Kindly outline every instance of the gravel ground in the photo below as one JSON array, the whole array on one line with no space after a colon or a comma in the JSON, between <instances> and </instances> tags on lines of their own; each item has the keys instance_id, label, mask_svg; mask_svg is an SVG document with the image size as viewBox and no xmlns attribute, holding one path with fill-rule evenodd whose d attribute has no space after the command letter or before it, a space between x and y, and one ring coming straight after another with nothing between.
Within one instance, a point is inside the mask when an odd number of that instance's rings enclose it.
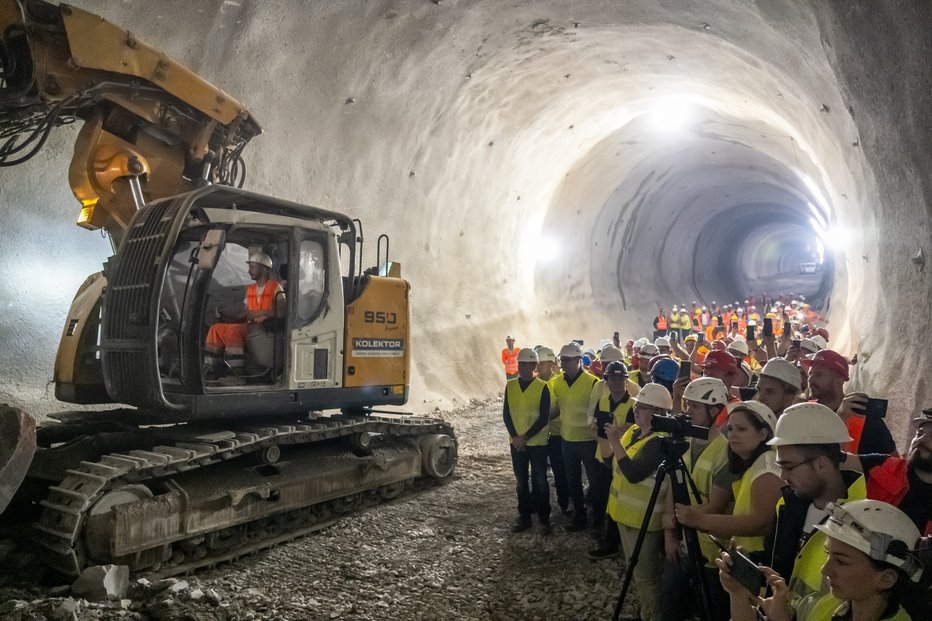
<instances>
[{"instance_id":1,"label":"gravel ground","mask_svg":"<svg viewBox=\"0 0 932 621\"><path fill-rule=\"evenodd\" d=\"M282 620L459 619L481 620L528 619L609 619L620 587L621 564L617 561L591 562L585 554L595 543L588 533L566 533L563 519L556 510L553 535L543 538L534 530L519 534L510 534L510 526L516 516L514 488L505 432L500 420L501 400L492 400L440 415L454 424L460 443L460 461L454 479L445 486L343 519L329 529L210 571L150 585L133 584L126 600L94 604L70 595L69 587L42 587L8 584L0 589L0 619L278 619ZM622 617L636 617L631 596Z\"/></svg>"}]
</instances>

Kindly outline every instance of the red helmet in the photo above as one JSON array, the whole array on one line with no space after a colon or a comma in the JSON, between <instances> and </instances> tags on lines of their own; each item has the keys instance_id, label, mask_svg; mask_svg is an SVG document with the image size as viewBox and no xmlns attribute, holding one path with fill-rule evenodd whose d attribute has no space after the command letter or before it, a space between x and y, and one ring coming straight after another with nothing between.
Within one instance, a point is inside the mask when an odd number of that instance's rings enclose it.
<instances>
[{"instance_id":1,"label":"red helmet","mask_svg":"<svg viewBox=\"0 0 932 621\"><path fill-rule=\"evenodd\" d=\"M738 361L729 353L725 351L716 350L708 353L705 358L704 365L705 369L716 368L723 369L727 371L739 371Z\"/></svg>"},{"instance_id":2,"label":"red helmet","mask_svg":"<svg viewBox=\"0 0 932 621\"><path fill-rule=\"evenodd\" d=\"M808 369L814 366L818 368L822 368L827 369L835 373L847 381L849 380L849 368L848 361L840 354L831 350L825 349L810 355L801 361L802 366Z\"/></svg>"},{"instance_id":3,"label":"red helmet","mask_svg":"<svg viewBox=\"0 0 932 621\"><path fill-rule=\"evenodd\" d=\"M826 328L822 327L814 330L813 335L819 335L823 337L826 341L829 341L829 333Z\"/></svg>"},{"instance_id":4,"label":"red helmet","mask_svg":"<svg viewBox=\"0 0 932 621\"><path fill-rule=\"evenodd\" d=\"M712 344L712 351L725 351L726 347L726 343L722 340L715 340Z\"/></svg>"}]
</instances>

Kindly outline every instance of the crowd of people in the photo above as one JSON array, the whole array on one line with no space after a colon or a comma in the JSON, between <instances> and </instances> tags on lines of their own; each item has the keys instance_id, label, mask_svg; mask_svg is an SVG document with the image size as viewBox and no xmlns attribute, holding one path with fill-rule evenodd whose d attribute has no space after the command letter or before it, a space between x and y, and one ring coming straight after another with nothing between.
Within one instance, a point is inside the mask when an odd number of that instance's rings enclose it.
<instances>
[{"instance_id":1,"label":"crowd of people","mask_svg":"<svg viewBox=\"0 0 932 621\"><path fill-rule=\"evenodd\" d=\"M632 575L644 621L678 621L694 616L748 621L758 614L775 621L930 619L929 571L922 573L932 534L932 407L912 416L913 435L907 452L901 456L885 421L887 401L845 389L853 360L832 349L818 316L800 297L763 295L738 305L674 306L669 317L661 307L653 323L654 337L622 341L617 332L595 349L573 340L556 351L543 345L520 349L509 335L502 357L507 379L503 409L516 482L518 516L512 532L528 531L536 518L540 535L551 536L551 483L568 532L590 530L599 544L588 553L593 561L631 556L640 533L644 537ZM669 479L657 470L670 452L670 428L700 431L687 439L681 462L692 481L690 498L674 500ZM687 549L685 539L695 534L699 546ZM649 503L656 484L661 487L657 502Z\"/></svg>"}]
</instances>

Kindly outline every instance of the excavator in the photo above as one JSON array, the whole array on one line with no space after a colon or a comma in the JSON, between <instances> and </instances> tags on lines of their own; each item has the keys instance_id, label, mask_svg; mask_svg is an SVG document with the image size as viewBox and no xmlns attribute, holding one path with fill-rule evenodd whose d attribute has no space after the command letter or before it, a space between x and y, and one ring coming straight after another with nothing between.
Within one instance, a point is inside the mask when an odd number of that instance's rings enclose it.
<instances>
[{"instance_id":1,"label":"excavator","mask_svg":"<svg viewBox=\"0 0 932 621\"><path fill-rule=\"evenodd\" d=\"M54 128L80 122L69 172L69 184L80 205L77 225L108 234L114 253L78 290L64 326L54 368L56 398L85 406L38 421L20 408L0 405L0 528L26 529L46 564L64 576L77 576L87 566L111 563L128 566L133 574L162 577L216 565L326 527L345 514L450 480L457 461L457 440L452 426L443 420L376 408L406 404L410 377L409 285L389 257L389 239L379 236L374 267L363 269L362 223L341 213L245 191L244 147L262 130L244 105L124 29L78 7L35 0L0 0L0 167L24 163L41 150ZM248 294L256 263L277 286L271 315L250 324ZM230 325L243 341L238 360L220 350L209 365L206 343L214 325Z\"/></svg>"}]
</instances>

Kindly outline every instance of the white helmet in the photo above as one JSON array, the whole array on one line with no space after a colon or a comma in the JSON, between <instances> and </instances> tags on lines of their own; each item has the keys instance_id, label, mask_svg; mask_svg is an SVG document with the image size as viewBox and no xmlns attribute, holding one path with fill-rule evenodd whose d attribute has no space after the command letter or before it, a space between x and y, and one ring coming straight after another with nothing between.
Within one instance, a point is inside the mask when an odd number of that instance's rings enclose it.
<instances>
[{"instance_id":1,"label":"white helmet","mask_svg":"<svg viewBox=\"0 0 932 621\"><path fill-rule=\"evenodd\" d=\"M673 406L672 398L669 391L662 385L655 383L648 383L640 390L635 398L635 402L646 405L659 408L665 411L670 411Z\"/></svg>"},{"instance_id":2,"label":"white helmet","mask_svg":"<svg viewBox=\"0 0 932 621\"><path fill-rule=\"evenodd\" d=\"M672 311L674 312L678 312L679 309L677 305L673 305L672 307Z\"/></svg>"},{"instance_id":3,"label":"white helmet","mask_svg":"<svg viewBox=\"0 0 932 621\"><path fill-rule=\"evenodd\" d=\"M563 346L560 351L560 357L573 358L581 358L583 354L581 346L575 342L570 342Z\"/></svg>"},{"instance_id":4,"label":"white helmet","mask_svg":"<svg viewBox=\"0 0 932 621\"><path fill-rule=\"evenodd\" d=\"M739 307L736 308L736 312L738 313L742 313L744 312L744 308L739 306Z\"/></svg>"},{"instance_id":5,"label":"white helmet","mask_svg":"<svg viewBox=\"0 0 932 621\"><path fill-rule=\"evenodd\" d=\"M818 350L826 349L827 345L825 338L818 334L814 334L810 339L814 345L815 345L820 349Z\"/></svg>"},{"instance_id":6,"label":"white helmet","mask_svg":"<svg viewBox=\"0 0 932 621\"><path fill-rule=\"evenodd\" d=\"M537 352L531 348L524 348L519 351L517 361L520 363L525 362L529 362L538 363L539 359Z\"/></svg>"},{"instance_id":7,"label":"white helmet","mask_svg":"<svg viewBox=\"0 0 932 621\"><path fill-rule=\"evenodd\" d=\"M640 348L649 343L648 339L644 337L641 337L634 342L633 347Z\"/></svg>"},{"instance_id":8,"label":"white helmet","mask_svg":"<svg viewBox=\"0 0 932 621\"><path fill-rule=\"evenodd\" d=\"M539 362L556 362L556 357L552 349L548 347L542 347L537 351Z\"/></svg>"},{"instance_id":9,"label":"white helmet","mask_svg":"<svg viewBox=\"0 0 932 621\"><path fill-rule=\"evenodd\" d=\"M821 350L817 343L813 339L805 338L800 340L800 349L811 353L815 353Z\"/></svg>"},{"instance_id":10,"label":"white helmet","mask_svg":"<svg viewBox=\"0 0 932 621\"><path fill-rule=\"evenodd\" d=\"M729 403L727 407L730 416L733 412L740 410L748 411L770 429L771 434L775 434L775 429L778 424L777 417L769 407L758 401L743 401L741 402ZM767 443L771 444L772 440Z\"/></svg>"},{"instance_id":11,"label":"white helmet","mask_svg":"<svg viewBox=\"0 0 932 621\"><path fill-rule=\"evenodd\" d=\"M725 348L731 352L735 352L739 353L743 357L748 356L749 352L749 349L746 341L739 339L735 339Z\"/></svg>"},{"instance_id":12,"label":"white helmet","mask_svg":"<svg viewBox=\"0 0 932 621\"><path fill-rule=\"evenodd\" d=\"M611 345L607 345L602 350L600 359L604 366L611 362L622 360L622 351Z\"/></svg>"},{"instance_id":13,"label":"white helmet","mask_svg":"<svg viewBox=\"0 0 932 621\"><path fill-rule=\"evenodd\" d=\"M827 521L814 527L827 535L860 550L873 560L888 563L899 568L914 582L918 582L922 572L921 564L908 552L917 548L921 535L914 523L905 513L889 504L875 500L858 500L840 505L829 502L826 508L829 516Z\"/></svg>"},{"instance_id":14,"label":"white helmet","mask_svg":"<svg viewBox=\"0 0 932 621\"><path fill-rule=\"evenodd\" d=\"M669 338L664 336L665 337L659 337L654 341L654 345L659 348L660 347L671 347L671 343Z\"/></svg>"},{"instance_id":15,"label":"white helmet","mask_svg":"<svg viewBox=\"0 0 932 621\"><path fill-rule=\"evenodd\" d=\"M655 345L649 342L641 346L639 354L643 354L645 356L654 356L660 353L659 348Z\"/></svg>"},{"instance_id":16,"label":"white helmet","mask_svg":"<svg viewBox=\"0 0 932 621\"><path fill-rule=\"evenodd\" d=\"M843 444L851 441L846 425L836 413L826 406L818 403L807 402L793 405L785 409L778 421L773 439L767 443L772 446L822 444Z\"/></svg>"},{"instance_id":17,"label":"white helmet","mask_svg":"<svg viewBox=\"0 0 932 621\"><path fill-rule=\"evenodd\" d=\"M249 252L247 263L256 263L264 266L270 269L274 266L271 258L265 253L260 251L259 251Z\"/></svg>"},{"instance_id":18,"label":"white helmet","mask_svg":"<svg viewBox=\"0 0 932 621\"><path fill-rule=\"evenodd\" d=\"M798 368L793 364L784 358L777 357L771 359L765 364L760 373L761 375L775 379L794 388L797 392L801 390L801 377Z\"/></svg>"},{"instance_id":19,"label":"white helmet","mask_svg":"<svg viewBox=\"0 0 932 621\"><path fill-rule=\"evenodd\" d=\"M687 386L683 394L685 400L702 403L710 405L727 404L728 400L728 391L726 386L720 379L708 377L701 377L690 382Z\"/></svg>"}]
</instances>

